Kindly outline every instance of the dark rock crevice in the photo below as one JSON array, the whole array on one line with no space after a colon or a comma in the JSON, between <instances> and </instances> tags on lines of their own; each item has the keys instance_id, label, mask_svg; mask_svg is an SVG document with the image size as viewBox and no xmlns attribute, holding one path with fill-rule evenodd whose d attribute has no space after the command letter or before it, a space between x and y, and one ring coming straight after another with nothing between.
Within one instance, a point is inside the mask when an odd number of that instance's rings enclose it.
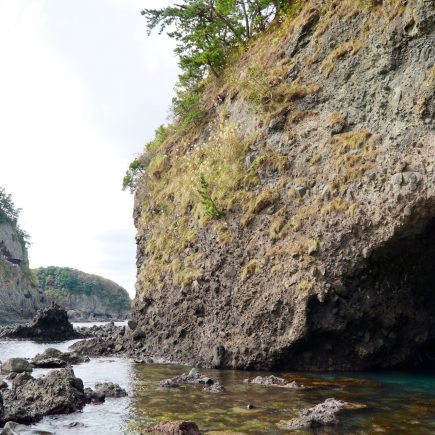
<instances>
[{"instance_id":1,"label":"dark rock crevice","mask_svg":"<svg viewBox=\"0 0 435 435\"><path fill-rule=\"evenodd\" d=\"M309 301L307 309L307 333L302 341L295 343L280 354L277 359L276 368L307 368L320 370L335 369L349 370L395 368L435 368L435 218L431 218L419 234L396 236L373 252L358 272L345 278L342 286L329 293L322 303L315 296Z\"/></svg>"}]
</instances>

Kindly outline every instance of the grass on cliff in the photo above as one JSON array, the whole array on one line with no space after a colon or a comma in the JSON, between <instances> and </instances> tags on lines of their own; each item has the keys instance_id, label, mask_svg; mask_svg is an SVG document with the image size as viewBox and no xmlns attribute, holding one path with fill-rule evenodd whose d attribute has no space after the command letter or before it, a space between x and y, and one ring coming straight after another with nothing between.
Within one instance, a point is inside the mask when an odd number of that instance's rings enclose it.
<instances>
[{"instance_id":1,"label":"grass on cliff","mask_svg":"<svg viewBox=\"0 0 435 435\"><path fill-rule=\"evenodd\" d=\"M285 117L284 125L279 127L290 143L296 127L309 117L322 118L317 111L298 109L299 101L321 90L318 85L308 82L303 70L295 70L296 62L284 54L294 34L313 12L314 2L295 2L293 11L244 47L231 53L230 62L219 77L208 77L202 87L201 101L196 101L194 111L201 109L202 117L189 124L189 115L160 131L148 146L141 181L145 190L138 227L144 234L146 257L139 275L139 285L145 290L173 285L184 287L199 278L203 274L200 247L215 241L223 247L235 240L227 216L238 229L253 224L259 215L265 215L271 244L270 255L284 258L289 255L298 256L303 267L311 266L315 253L320 250L321 242L312 232L312 221L335 213L350 217L358 211L358 205L343 197L350 184L359 182L374 167L378 153L378 138L365 131L351 131L335 134L322 145L311 151L309 143L283 155L263 144L262 137L269 133L270 122ZM355 1L345 0L341 2L328 1L322 4L319 20L313 30L313 51L303 60L308 68L316 63L327 77L341 58L356 54L363 45L363 29L356 37L330 49L322 43L322 37L334 20L351 20L361 13L371 12L390 15L398 11L397 2ZM254 128L256 137L243 138L229 121L231 105L236 100L244 100L253 117L261 117L261 122ZM340 132L347 127L345 117L339 113L333 113L325 127ZM254 257L245 266L241 278L242 283L261 270L262 266ZM326 195L304 195L299 188L309 189L312 181L326 188ZM309 280L300 284L300 290L309 291L314 284ZM255 148L255 158L247 168L246 155ZM309 155L305 163L298 159L298 153ZM368 24L370 14L366 14L362 24ZM210 119L220 119L219 123L211 123ZM277 184L267 182L273 178Z\"/></svg>"},{"instance_id":2,"label":"grass on cliff","mask_svg":"<svg viewBox=\"0 0 435 435\"><path fill-rule=\"evenodd\" d=\"M242 140L235 128L223 121L206 143L198 146L188 154L178 156L170 161L166 155L157 153L151 161L146 177L148 195L143 203L140 226L146 229L153 227L147 238L146 252L148 259L139 276L146 288L161 285L162 276L182 288L201 275L201 270L197 267L198 255L193 258L190 249L197 240L198 231L205 225L242 206L249 194L244 187L245 168L244 163L249 141ZM228 234L222 225L217 227L218 236L224 244L228 240ZM165 161L165 171L156 171L155 168L160 166ZM220 213L212 213L213 206Z\"/></svg>"}]
</instances>

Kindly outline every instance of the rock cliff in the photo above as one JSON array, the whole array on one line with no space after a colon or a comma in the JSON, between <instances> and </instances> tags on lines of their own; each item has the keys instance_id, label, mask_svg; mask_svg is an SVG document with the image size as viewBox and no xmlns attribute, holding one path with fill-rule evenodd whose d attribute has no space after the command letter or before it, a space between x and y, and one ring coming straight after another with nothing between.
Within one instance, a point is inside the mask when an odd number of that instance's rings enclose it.
<instances>
[{"instance_id":1,"label":"rock cliff","mask_svg":"<svg viewBox=\"0 0 435 435\"><path fill-rule=\"evenodd\" d=\"M141 156L146 169L137 186L135 210L138 277L133 316L143 335L132 344L138 353L196 365L240 368L337 370L422 366L434 367L435 320L435 0L312 1L302 2L296 11L256 39L241 56L230 64L221 79L209 79L204 88L204 119L187 131L175 127L159 146Z\"/></svg>"},{"instance_id":2,"label":"rock cliff","mask_svg":"<svg viewBox=\"0 0 435 435\"><path fill-rule=\"evenodd\" d=\"M29 267L26 248L19 233L13 224L8 222L0 223L0 323L23 322L34 317L38 309L42 307L44 303L44 299L32 277Z\"/></svg>"},{"instance_id":3,"label":"rock cliff","mask_svg":"<svg viewBox=\"0 0 435 435\"><path fill-rule=\"evenodd\" d=\"M130 299L127 291L123 288L114 282L96 275L89 274L70 268L58 267L50 266L50 267L34 269L33 271L41 289L48 301L54 302L64 307L68 310L68 315L71 321L80 321L118 319L122 319L127 318L130 314Z\"/></svg>"}]
</instances>

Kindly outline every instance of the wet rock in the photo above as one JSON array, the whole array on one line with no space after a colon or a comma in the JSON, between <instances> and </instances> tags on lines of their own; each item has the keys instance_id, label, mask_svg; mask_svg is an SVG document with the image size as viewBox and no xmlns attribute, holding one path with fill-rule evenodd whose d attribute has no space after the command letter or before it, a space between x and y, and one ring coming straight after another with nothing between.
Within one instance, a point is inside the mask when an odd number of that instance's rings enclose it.
<instances>
[{"instance_id":1,"label":"wet rock","mask_svg":"<svg viewBox=\"0 0 435 435\"><path fill-rule=\"evenodd\" d=\"M125 389L122 388L117 384L110 382L105 382L103 383L96 383L95 386L95 391L99 393L103 393L106 397L124 397L128 395Z\"/></svg>"},{"instance_id":2,"label":"wet rock","mask_svg":"<svg viewBox=\"0 0 435 435\"><path fill-rule=\"evenodd\" d=\"M258 376L251 380L246 378L244 381L245 383L249 383L267 386L273 386L286 388L293 389L302 389L307 388L301 385L294 381L288 382L283 378L278 377L273 375L263 377Z\"/></svg>"},{"instance_id":3,"label":"wet rock","mask_svg":"<svg viewBox=\"0 0 435 435\"><path fill-rule=\"evenodd\" d=\"M187 421L173 421L171 422L167 422L158 424L147 429L146 432L158 433L165 435L200 435L199 429L195 422Z\"/></svg>"},{"instance_id":4,"label":"wet rock","mask_svg":"<svg viewBox=\"0 0 435 435\"><path fill-rule=\"evenodd\" d=\"M0 380L0 390L8 389L8 385L4 380Z\"/></svg>"},{"instance_id":5,"label":"wet rock","mask_svg":"<svg viewBox=\"0 0 435 435\"><path fill-rule=\"evenodd\" d=\"M32 372L32 367L30 363L26 360L22 358L11 358L2 364L1 369L1 373L4 374L13 373Z\"/></svg>"},{"instance_id":6,"label":"wet rock","mask_svg":"<svg viewBox=\"0 0 435 435\"><path fill-rule=\"evenodd\" d=\"M82 380L76 377L72 369L68 368L61 369L50 371L46 376L36 379L32 377L27 373L18 374L14 381L12 390L3 391L4 407L4 412L0 419L0 424L10 421L16 421L19 423L31 423L39 420L44 416L49 415L71 413L81 410L85 404L89 402L85 394Z\"/></svg>"},{"instance_id":7,"label":"wet rock","mask_svg":"<svg viewBox=\"0 0 435 435\"><path fill-rule=\"evenodd\" d=\"M105 398L106 398L105 394L103 392L95 391L88 387L84 389L84 391L87 398L91 403L101 403L105 402Z\"/></svg>"},{"instance_id":8,"label":"wet rock","mask_svg":"<svg viewBox=\"0 0 435 435\"><path fill-rule=\"evenodd\" d=\"M74 352L70 353L68 352L64 353L54 348L47 348L42 354L38 354L33 358L31 362L34 367L41 368L62 368L68 365L89 362L89 357L80 355Z\"/></svg>"},{"instance_id":9,"label":"wet rock","mask_svg":"<svg viewBox=\"0 0 435 435\"><path fill-rule=\"evenodd\" d=\"M339 411L346 409L356 409L364 407L363 405L353 404L332 398L328 398L323 402L311 408L299 410L299 416L290 420L286 426L287 430L296 430L300 429L321 427L322 426L335 425L339 423L339 421L336 415Z\"/></svg>"},{"instance_id":10,"label":"wet rock","mask_svg":"<svg viewBox=\"0 0 435 435\"><path fill-rule=\"evenodd\" d=\"M34 319L26 325L20 325L13 328L3 330L0 334L0 337L5 338L35 339L40 340L40 339L58 341L73 339L83 337L81 334L74 330L73 325L69 322L66 310L55 304L52 305L39 311Z\"/></svg>"}]
</instances>

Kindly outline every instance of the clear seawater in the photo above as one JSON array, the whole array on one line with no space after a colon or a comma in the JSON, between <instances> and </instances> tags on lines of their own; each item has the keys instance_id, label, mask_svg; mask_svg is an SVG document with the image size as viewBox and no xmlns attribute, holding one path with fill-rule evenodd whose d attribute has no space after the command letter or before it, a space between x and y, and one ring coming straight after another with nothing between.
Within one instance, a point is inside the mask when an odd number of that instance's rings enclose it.
<instances>
[{"instance_id":1,"label":"clear seawater","mask_svg":"<svg viewBox=\"0 0 435 435\"><path fill-rule=\"evenodd\" d=\"M281 434L290 433L281 427L301 408L312 406L330 397L366 405L364 409L344 412L339 415L340 422L338 426L309 431L292 432L299 434L401 434L407 435L435 434L435 372L334 373L322 374L314 373L273 373L289 380L295 380L311 388L303 390L289 390L276 387L266 387L243 383L245 378L269 373L222 370L200 370L206 374L220 380L225 385L225 392L217 394L204 392L199 386L186 385L178 389L163 389L156 386L157 381L188 371L190 367L167 365L140 365L123 358L100 358L74 367L75 374L84 381L85 386L93 387L96 381L111 381L119 384L129 392L128 398L109 399L102 405L87 405L82 412L66 415L47 417L30 428L28 433L50 432L75 435L139 434L144 427L162 420L189 419L195 421L204 434ZM50 346L65 351L74 341L55 343L38 343L27 341L2 341L0 345L0 360L4 361L11 357L31 358ZM34 371L33 376L42 376L47 370L39 369ZM75 422L80 424L68 428L68 424ZM255 406L251 411L246 408L248 404Z\"/></svg>"}]
</instances>

